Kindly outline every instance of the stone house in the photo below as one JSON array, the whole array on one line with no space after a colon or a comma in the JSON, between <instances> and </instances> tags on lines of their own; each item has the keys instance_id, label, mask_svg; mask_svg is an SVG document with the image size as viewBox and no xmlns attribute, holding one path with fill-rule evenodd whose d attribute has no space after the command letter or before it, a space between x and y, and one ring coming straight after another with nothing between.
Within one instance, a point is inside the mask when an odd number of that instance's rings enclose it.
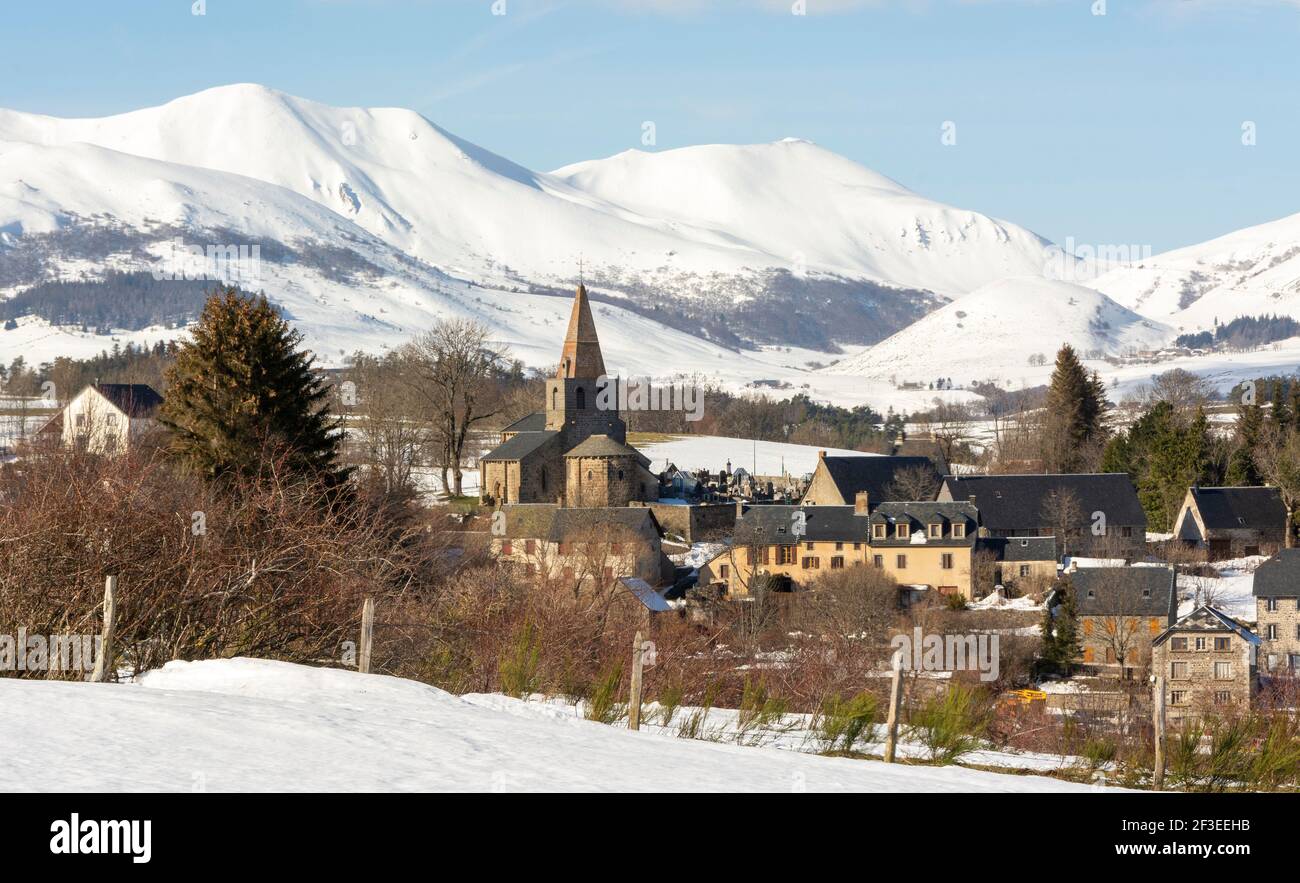
<instances>
[{"instance_id":1,"label":"stone house","mask_svg":"<svg viewBox=\"0 0 1300 883\"><path fill-rule=\"evenodd\" d=\"M820 505L825 506L854 505L858 493L866 492L872 504L899 499L903 488L896 485L909 471L926 476L937 489L941 478L931 459L923 456L884 456L862 455L827 456L826 451L819 451L817 464L800 504L804 506ZM901 494L903 498L911 498L906 494Z\"/></svg>"},{"instance_id":2,"label":"stone house","mask_svg":"<svg viewBox=\"0 0 1300 883\"><path fill-rule=\"evenodd\" d=\"M1193 486L1188 491L1175 522L1174 535L1178 540L1205 551L1211 561L1247 555L1272 554L1284 545L1287 514L1280 492L1277 487L1205 487Z\"/></svg>"},{"instance_id":3,"label":"stone house","mask_svg":"<svg viewBox=\"0 0 1300 883\"><path fill-rule=\"evenodd\" d=\"M1037 591L1046 591L1057 577L1058 565L1055 536L1040 537L1020 537L1008 538L996 537L980 538L977 547L977 554L986 549L994 555L994 578L996 583L1019 594Z\"/></svg>"},{"instance_id":4,"label":"stone house","mask_svg":"<svg viewBox=\"0 0 1300 883\"><path fill-rule=\"evenodd\" d=\"M1270 676L1300 676L1300 549L1283 549L1256 569L1252 586L1256 602L1256 628L1261 641L1260 647L1262 674Z\"/></svg>"},{"instance_id":5,"label":"stone house","mask_svg":"<svg viewBox=\"0 0 1300 883\"><path fill-rule=\"evenodd\" d=\"M671 585L676 568L663 552L660 527L652 511L645 507L588 509L564 508L554 504L511 504L499 510L503 533L492 537L491 550L499 559L515 564L531 579L553 582L576 588L608 588L621 577L639 578L652 586Z\"/></svg>"},{"instance_id":6,"label":"stone house","mask_svg":"<svg viewBox=\"0 0 1300 883\"><path fill-rule=\"evenodd\" d=\"M1073 586L1078 614L1083 666L1099 673L1132 678L1150 665L1152 641L1175 622L1177 607L1176 574L1172 567L1161 565L1081 568L1062 574Z\"/></svg>"},{"instance_id":7,"label":"stone house","mask_svg":"<svg viewBox=\"0 0 1300 883\"><path fill-rule=\"evenodd\" d=\"M1090 474L1049 474L946 476L937 498L942 501L968 500L980 509L983 535L993 537L1055 536L1058 555L1091 555L1132 560L1144 555L1147 518L1130 478L1126 473L1098 473Z\"/></svg>"},{"instance_id":8,"label":"stone house","mask_svg":"<svg viewBox=\"0 0 1300 883\"><path fill-rule=\"evenodd\" d=\"M65 446L104 455L111 455L125 452L156 424L156 414L164 399L147 384L115 384L97 383L86 387L67 404L61 413L62 442Z\"/></svg>"},{"instance_id":9,"label":"stone house","mask_svg":"<svg viewBox=\"0 0 1300 883\"><path fill-rule=\"evenodd\" d=\"M871 510L867 492L859 493L853 506L738 505L733 543L700 568L699 584L722 587L731 598L748 596L757 576L771 580L779 590L808 589L820 575L847 567L870 566L886 571L902 585L972 597L973 559L980 513L968 504L942 504L929 501L882 503Z\"/></svg>"},{"instance_id":10,"label":"stone house","mask_svg":"<svg viewBox=\"0 0 1300 883\"><path fill-rule=\"evenodd\" d=\"M1203 605L1177 621L1153 640L1153 670L1166 678L1166 715L1171 722L1206 714L1249 710L1257 688L1257 650L1261 640L1253 632L1215 607Z\"/></svg>"}]
</instances>

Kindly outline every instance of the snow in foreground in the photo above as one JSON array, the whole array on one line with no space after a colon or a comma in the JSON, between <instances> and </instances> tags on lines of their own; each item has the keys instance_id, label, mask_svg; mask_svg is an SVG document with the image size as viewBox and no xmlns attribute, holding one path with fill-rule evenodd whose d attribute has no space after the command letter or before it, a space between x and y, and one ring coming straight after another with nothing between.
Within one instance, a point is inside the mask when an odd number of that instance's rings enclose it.
<instances>
[{"instance_id":1,"label":"snow in foreground","mask_svg":"<svg viewBox=\"0 0 1300 883\"><path fill-rule=\"evenodd\" d=\"M0 771L0 790L227 791L403 790L508 791L973 791L1056 792L1097 790L1044 777L999 774L953 767L891 766L879 762L815 756L786 750L734 746L623 730L517 703L475 704L429 686L397 678L251 659L172 663L128 686L0 679L0 743L10 748Z\"/></svg>"}]
</instances>

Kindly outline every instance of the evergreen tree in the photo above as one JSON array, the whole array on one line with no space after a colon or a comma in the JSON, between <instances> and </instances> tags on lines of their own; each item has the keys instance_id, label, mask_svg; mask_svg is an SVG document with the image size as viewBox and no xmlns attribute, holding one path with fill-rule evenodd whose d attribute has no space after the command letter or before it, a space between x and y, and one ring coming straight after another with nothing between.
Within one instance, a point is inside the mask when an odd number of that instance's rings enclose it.
<instances>
[{"instance_id":1,"label":"evergreen tree","mask_svg":"<svg viewBox=\"0 0 1300 883\"><path fill-rule=\"evenodd\" d=\"M1292 415L1285 398L1285 389L1283 381L1274 381L1272 388L1272 398L1271 417L1279 428L1286 429L1291 425Z\"/></svg>"},{"instance_id":2,"label":"evergreen tree","mask_svg":"<svg viewBox=\"0 0 1300 883\"><path fill-rule=\"evenodd\" d=\"M1044 660L1057 670L1068 674L1081 653L1076 596L1070 576L1064 575L1056 586L1056 606L1046 609L1042 628Z\"/></svg>"},{"instance_id":3,"label":"evergreen tree","mask_svg":"<svg viewBox=\"0 0 1300 883\"><path fill-rule=\"evenodd\" d=\"M210 480L255 475L274 456L291 471L336 484L347 475L336 464L340 436L338 423L329 417L325 407L328 390L313 370L311 354L299 348L302 338L264 298L244 298L234 287L215 291L205 305L190 340L182 344L168 376L168 392L159 419L171 432L171 450L180 460Z\"/></svg>"},{"instance_id":4,"label":"evergreen tree","mask_svg":"<svg viewBox=\"0 0 1300 883\"><path fill-rule=\"evenodd\" d=\"M1227 484L1235 486L1256 486L1262 484L1262 477L1255 459L1255 452L1260 440L1260 433L1263 423L1263 412L1258 403L1252 403L1239 406L1235 442L1229 462L1226 478Z\"/></svg>"},{"instance_id":5,"label":"evergreen tree","mask_svg":"<svg viewBox=\"0 0 1300 883\"><path fill-rule=\"evenodd\" d=\"M1046 412L1043 429L1043 464L1045 472L1076 472L1087 467L1090 450L1095 455L1096 446L1104 439L1104 421L1107 404L1104 385L1096 373L1089 376L1072 347L1066 343L1058 352L1046 401Z\"/></svg>"}]
</instances>

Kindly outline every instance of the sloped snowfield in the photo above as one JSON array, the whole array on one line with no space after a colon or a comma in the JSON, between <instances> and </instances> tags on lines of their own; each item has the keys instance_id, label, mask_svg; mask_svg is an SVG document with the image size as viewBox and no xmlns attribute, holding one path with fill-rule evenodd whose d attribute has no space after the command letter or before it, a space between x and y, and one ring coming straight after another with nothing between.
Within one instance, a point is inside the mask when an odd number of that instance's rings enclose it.
<instances>
[{"instance_id":1,"label":"sloped snowfield","mask_svg":"<svg viewBox=\"0 0 1300 883\"><path fill-rule=\"evenodd\" d=\"M775 748L743 747L626 730L583 720L567 708L488 697L459 698L430 686L396 678L253 659L173 662L131 684L109 685L0 679L0 743L6 747L6 762L0 765L0 790L11 791L653 791L1058 792L1098 790L1045 777L999 774L953 767L891 766L879 762L823 757Z\"/></svg>"}]
</instances>

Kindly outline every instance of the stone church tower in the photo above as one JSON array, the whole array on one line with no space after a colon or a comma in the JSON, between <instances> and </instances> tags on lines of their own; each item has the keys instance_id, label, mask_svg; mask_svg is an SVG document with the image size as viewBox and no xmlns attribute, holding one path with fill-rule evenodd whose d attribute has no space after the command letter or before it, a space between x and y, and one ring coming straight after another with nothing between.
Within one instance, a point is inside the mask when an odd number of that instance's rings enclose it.
<instances>
[{"instance_id":1,"label":"stone church tower","mask_svg":"<svg viewBox=\"0 0 1300 883\"><path fill-rule=\"evenodd\" d=\"M494 506L524 503L547 503L584 508L624 507L633 502L658 500L658 479L649 470L649 459L626 444L626 425L618 411L618 378L607 377L588 294L582 284L578 286L556 374L546 380L544 411L527 416L502 430L503 443L480 460L481 495Z\"/></svg>"}]
</instances>

